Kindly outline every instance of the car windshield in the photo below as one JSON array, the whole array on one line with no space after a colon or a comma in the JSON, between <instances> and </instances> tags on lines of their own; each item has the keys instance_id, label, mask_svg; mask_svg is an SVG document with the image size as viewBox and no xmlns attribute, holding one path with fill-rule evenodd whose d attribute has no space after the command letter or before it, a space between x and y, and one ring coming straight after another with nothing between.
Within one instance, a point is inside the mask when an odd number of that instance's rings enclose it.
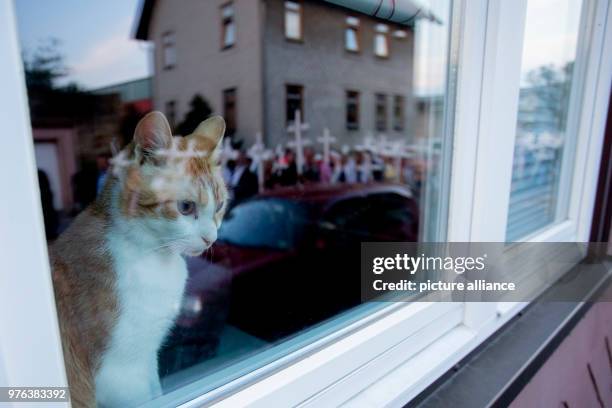
<instances>
[{"instance_id":1,"label":"car windshield","mask_svg":"<svg viewBox=\"0 0 612 408\"><path fill-rule=\"evenodd\" d=\"M306 211L304 206L289 200L274 198L257 199L244 202L232 208L226 216L218 232L218 240L228 244L244 247L258 247L285 250L294 248L306 222Z\"/></svg>"}]
</instances>

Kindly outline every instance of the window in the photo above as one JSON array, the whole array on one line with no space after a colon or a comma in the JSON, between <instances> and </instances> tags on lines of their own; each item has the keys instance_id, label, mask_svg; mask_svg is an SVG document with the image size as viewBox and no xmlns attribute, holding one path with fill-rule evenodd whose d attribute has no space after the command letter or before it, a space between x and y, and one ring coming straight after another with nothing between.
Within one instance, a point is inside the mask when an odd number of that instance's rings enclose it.
<instances>
[{"instance_id":1,"label":"window","mask_svg":"<svg viewBox=\"0 0 612 408\"><path fill-rule=\"evenodd\" d=\"M393 126L394 130L398 131L402 131L404 128L404 97L401 95L394 95Z\"/></svg>"},{"instance_id":2,"label":"window","mask_svg":"<svg viewBox=\"0 0 612 408\"><path fill-rule=\"evenodd\" d=\"M222 36L221 47L223 49L227 49L233 47L236 41L236 26L234 12L234 7L233 3L230 3L222 6L221 11Z\"/></svg>"},{"instance_id":3,"label":"window","mask_svg":"<svg viewBox=\"0 0 612 408\"><path fill-rule=\"evenodd\" d=\"M385 94L375 94L375 126L377 131L383 131L387 130L387 98Z\"/></svg>"},{"instance_id":4,"label":"window","mask_svg":"<svg viewBox=\"0 0 612 408\"><path fill-rule=\"evenodd\" d=\"M350 52L358 53L360 50L360 32L359 34L360 26L360 22L359 18L351 16L347 16L345 22L346 20L345 37L345 49Z\"/></svg>"},{"instance_id":5,"label":"window","mask_svg":"<svg viewBox=\"0 0 612 408\"><path fill-rule=\"evenodd\" d=\"M528 2L521 72L521 86L518 107L517 127L506 239L510 241L516 241L548 225L567 218L567 196L564 192L569 186L576 138L576 131L571 122L571 109L579 109L578 105L571 106L571 102L577 98L576 77L576 47L582 2L577 0L556 0L548 2L536 0ZM537 38L547 37L555 47L542 47ZM556 19L541 19L541 13L557 15Z\"/></svg>"},{"instance_id":6,"label":"window","mask_svg":"<svg viewBox=\"0 0 612 408\"><path fill-rule=\"evenodd\" d=\"M286 39L294 41L303 41L303 27L302 4L297 1L285 1L284 4L285 9L284 20L284 25L285 35Z\"/></svg>"},{"instance_id":7,"label":"window","mask_svg":"<svg viewBox=\"0 0 612 408\"><path fill-rule=\"evenodd\" d=\"M82 116L80 109L66 111L87 134L72 139L73 149L59 151L59 162L83 163L75 175L75 190L95 186L103 177L125 187L132 200L113 201L114 195L100 197L102 203L122 206L111 217L126 216L132 205L139 205L138 223L129 223L119 218L105 226L124 236L126 245L147 247L130 254L129 266L145 273L135 302L112 312L134 311L133 336L117 336L136 355L146 352L146 370L136 359L110 379L114 386L101 385L108 395L122 397L122 385L144 379L139 372L148 372L143 392L127 387L144 406L203 406L219 403L225 406L325 406L403 406L508 321L524 306L479 302L361 302L359 244L368 241L504 241L509 207L513 162L518 155L521 127L531 130L543 125L563 135L561 160L543 154L541 160L560 162L558 174L543 166L559 204L552 219L534 239L551 240L551 234L571 223L573 230L563 240L586 241L603 133L612 67L612 39L607 2L589 2L588 13L570 8L564 12L582 16L579 33L561 37L577 47L539 47L536 54L545 65L553 51L572 49L571 89L563 120L557 124L518 91L522 44L515 30L523 28L526 2L457 2L430 1L431 15L421 14L407 30L415 47L394 47L394 60L374 75L369 58L353 58L349 70L337 65L342 23L331 37L336 53L315 50L288 45L275 48L270 62L247 58L203 66L201 58L183 58L182 51L217 55L220 43L185 29L168 42L181 49L181 78L194 86L180 87L159 69L151 79L156 95L146 94L144 110L154 102L172 125L181 109L176 105L200 92L205 100L221 100L216 113L207 102L192 105L183 122L193 130L211 113L223 114L229 133L237 115L237 88L225 88L243 82L254 85L241 90L242 146L224 143L219 152L219 168L232 197L212 249L200 256L186 256L185 286L164 284L171 277L155 258L187 250L185 238L173 240L182 220L196 221L190 201L175 197L198 166L159 169L162 182L147 179L153 173L132 171L140 165L157 166L189 158L203 143L176 142L188 150L146 145L145 155L129 156L131 148L113 158L113 167L90 160L109 143L90 137L117 129L122 107L113 96L107 108L107 95L86 94L101 110ZM4 82L0 105L9 118L6 131L15 137L0 138L0 149L10 160L0 161L0 184L10 186L11 200L0 200L1 225L0 240L9 245L2 263L6 270L24 270L23 274L5 274L0 290L0 331L11 336L0 336L0 360L13 379L30 381L33 366L44 384L63 385L65 361L53 311L67 305L59 315L60 322L74 325L84 339L110 316L102 302L86 308L95 317L84 320L68 295L53 305L53 288L80 290L79 302L101 295L88 285L58 285L47 256L41 213L47 215L48 203L31 200L40 193L32 170L50 156L34 162L28 116L34 126L65 121L58 108L75 107L31 93L29 117L17 37L23 40L39 17L20 2L3 2L0 17L0 77ZM87 223L87 211L75 221L73 212L61 213L62 227L72 226L48 246L55 255L62 254L57 242L70 244L66 252L84 260L73 265L96 281L102 271L92 266L106 236L86 233L67 239ZM198 24L219 27L218 2L195 2L210 13L190 13ZM156 345L146 331L161 321L167 326ZM118 73L102 64L98 73L104 81L115 84ZM412 8L395 1L397 20L412 16ZM325 1L307 3L318 12L339 11ZM301 127L288 127L298 110L309 112ZM126 246L119 244L102 253L104 265ZM549 29L534 38L527 29L525 47L555 32ZM150 24L142 39L163 37L156 24ZM148 316L159 307L168 314L151 324ZM155 2L153 15L165 21L167 10ZM126 122L126 142L132 141L135 125ZM24 20L16 26L25 32L15 37L13 14ZM140 194L141 182L155 191L160 195ZM95 48L99 37L77 37ZM10 293L33 293L28 303ZM232 59L243 51L238 47L223 56ZM73 39L83 31L67 23ZM151 228L130 228L134 224L150 221ZM40 337L50 340L31 347L23 348ZM284 69L288 59L303 70ZM402 125L401 136L385 130ZM519 105L519 130L515 132L517 100ZM87 79L77 64L75 78ZM363 134L346 128L356 122ZM196 220L211 221L202 211ZM196 183L195 189L207 188L209 183ZM115 406L136 405L121 400ZM564 210L569 196L574 205ZM197 233L192 242L204 243Z\"/></svg>"},{"instance_id":8,"label":"window","mask_svg":"<svg viewBox=\"0 0 612 408\"><path fill-rule=\"evenodd\" d=\"M288 124L292 123L295 119L295 112L300 109L301 115L302 122L305 117L304 113L303 104L303 87L300 85L286 85L286 101L285 105L286 109L286 123Z\"/></svg>"},{"instance_id":9,"label":"window","mask_svg":"<svg viewBox=\"0 0 612 408\"><path fill-rule=\"evenodd\" d=\"M162 37L162 65L164 69L171 69L176 66L177 59L175 41L175 36L174 32L165 32Z\"/></svg>"},{"instance_id":10,"label":"window","mask_svg":"<svg viewBox=\"0 0 612 408\"><path fill-rule=\"evenodd\" d=\"M393 34L394 37L398 39L403 39L407 38L407 31L405 30L395 30Z\"/></svg>"},{"instance_id":11,"label":"window","mask_svg":"<svg viewBox=\"0 0 612 408\"><path fill-rule=\"evenodd\" d=\"M350 130L355 130L359 128L359 92L355 91L346 91L346 128Z\"/></svg>"},{"instance_id":12,"label":"window","mask_svg":"<svg viewBox=\"0 0 612 408\"><path fill-rule=\"evenodd\" d=\"M376 56L381 58L385 58L389 57L389 26L385 24L376 24L375 28L374 43L374 51Z\"/></svg>"},{"instance_id":13,"label":"window","mask_svg":"<svg viewBox=\"0 0 612 408\"><path fill-rule=\"evenodd\" d=\"M176 101L172 100L167 102L166 101L165 109L165 113L171 128L174 129L177 124L176 119Z\"/></svg>"},{"instance_id":14,"label":"window","mask_svg":"<svg viewBox=\"0 0 612 408\"><path fill-rule=\"evenodd\" d=\"M231 136L236 132L237 126L237 92L235 88L231 88L223 91L223 115L225 119L226 123L226 134Z\"/></svg>"}]
</instances>

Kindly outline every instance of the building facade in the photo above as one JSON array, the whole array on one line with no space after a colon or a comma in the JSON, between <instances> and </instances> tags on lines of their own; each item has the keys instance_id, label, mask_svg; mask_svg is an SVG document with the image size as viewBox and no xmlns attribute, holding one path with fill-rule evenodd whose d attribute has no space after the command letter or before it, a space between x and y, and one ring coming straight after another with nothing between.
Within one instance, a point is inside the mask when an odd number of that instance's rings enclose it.
<instances>
[{"instance_id":1,"label":"building facade","mask_svg":"<svg viewBox=\"0 0 612 408\"><path fill-rule=\"evenodd\" d=\"M297 109L301 110L303 121L310 126L305 135L313 141L328 128L339 144L354 146L363 142L364 137L383 134L390 139L403 139L409 143L414 137L415 102L412 95L414 46L414 33L411 25L391 22L323 1L243 0L184 0L179 3L166 0L144 1L135 38L154 42L153 108L164 111L172 124L178 123L189 109L189 102L197 93L205 98L215 112L225 116L229 134L250 144L261 131L267 146L285 145L291 138L287 131Z\"/></svg>"}]
</instances>

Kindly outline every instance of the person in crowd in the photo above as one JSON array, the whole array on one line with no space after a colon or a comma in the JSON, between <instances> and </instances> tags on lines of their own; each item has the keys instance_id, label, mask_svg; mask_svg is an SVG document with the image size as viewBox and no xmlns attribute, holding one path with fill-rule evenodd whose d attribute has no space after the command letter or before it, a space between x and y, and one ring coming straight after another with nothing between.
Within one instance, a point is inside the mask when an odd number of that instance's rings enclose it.
<instances>
[{"instance_id":1,"label":"person in crowd","mask_svg":"<svg viewBox=\"0 0 612 408\"><path fill-rule=\"evenodd\" d=\"M352 184L357 182L357 172L356 161L354 155L349 153L343 153L334 169L334 173L332 177L332 183L345 183Z\"/></svg>"},{"instance_id":2,"label":"person in crowd","mask_svg":"<svg viewBox=\"0 0 612 408\"><path fill-rule=\"evenodd\" d=\"M46 238L49 242L57 237L58 233L59 219L58 214L53 205L53 192L49 180L45 171L38 169L38 177L40 193L40 197L42 206Z\"/></svg>"},{"instance_id":3,"label":"person in crowd","mask_svg":"<svg viewBox=\"0 0 612 408\"><path fill-rule=\"evenodd\" d=\"M232 206L237 204L257 194L258 192L258 183L257 176L251 169L252 160L246 155L244 151L240 151L237 159L235 168L231 176L229 186L232 192Z\"/></svg>"},{"instance_id":4,"label":"person in crowd","mask_svg":"<svg viewBox=\"0 0 612 408\"><path fill-rule=\"evenodd\" d=\"M284 155L281 159L282 167L281 166L279 181L281 185L286 186L296 185L298 180L297 167L295 153L290 149L286 149Z\"/></svg>"},{"instance_id":5,"label":"person in crowd","mask_svg":"<svg viewBox=\"0 0 612 408\"><path fill-rule=\"evenodd\" d=\"M304 158L305 160L302 177L303 181L308 182L320 182L320 177L319 166L315 159L315 153L313 149L309 148L304 148Z\"/></svg>"},{"instance_id":6,"label":"person in crowd","mask_svg":"<svg viewBox=\"0 0 612 408\"><path fill-rule=\"evenodd\" d=\"M322 155L318 154L315 157L315 159L318 164L320 182L325 183L330 183L333 173L333 156L336 152L330 152L330 163L326 163L323 159Z\"/></svg>"}]
</instances>

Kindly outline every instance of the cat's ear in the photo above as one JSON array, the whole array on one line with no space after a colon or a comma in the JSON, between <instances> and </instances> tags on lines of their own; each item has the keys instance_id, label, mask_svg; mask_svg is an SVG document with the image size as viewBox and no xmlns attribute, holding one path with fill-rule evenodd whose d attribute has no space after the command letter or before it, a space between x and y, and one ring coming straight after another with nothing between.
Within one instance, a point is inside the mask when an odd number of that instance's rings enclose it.
<instances>
[{"instance_id":1,"label":"cat's ear","mask_svg":"<svg viewBox=\"0 0 612 408\"><path fill-rule=\"evenodd\" d=\"M192 135L199 138L203 138L209 140L213 145L216 148L220 147L225 131L226 127L224 119L220 116L216 115L209 118L202 122L194 131Z\"/></svg>"},{"instance_id":2,"label":"cat's ear","mask_svg":"<svg viewBox=\"0 0 612 408\"><path fill-rule=\"evenodd\" d=\"M172 142L172 135L170 127L166 118L160 111L154 111L149 113L141 119L136 127L134 135L134 140L137 146L145 153L151 153L159 149L170 147Z\"/></svg>"}]
</instances>

